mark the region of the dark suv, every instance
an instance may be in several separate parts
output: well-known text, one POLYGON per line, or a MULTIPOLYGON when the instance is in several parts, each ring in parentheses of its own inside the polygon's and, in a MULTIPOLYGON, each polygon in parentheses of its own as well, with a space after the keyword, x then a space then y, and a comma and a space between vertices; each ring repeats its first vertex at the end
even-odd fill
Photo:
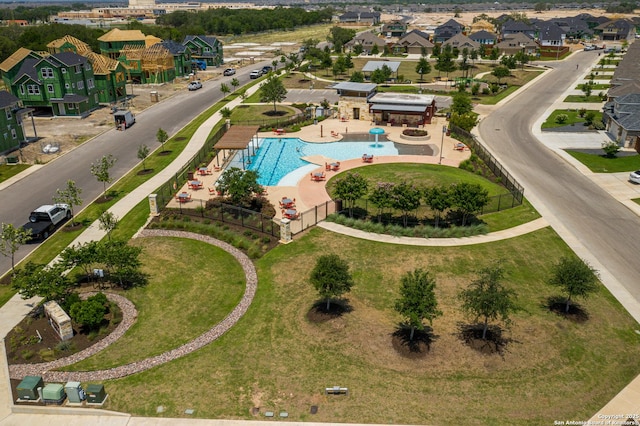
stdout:
POLYGON ((267 66, 263 66, 262 70, 262 74, 265 75, 274 70, 272 66, 265 65, 267 66))

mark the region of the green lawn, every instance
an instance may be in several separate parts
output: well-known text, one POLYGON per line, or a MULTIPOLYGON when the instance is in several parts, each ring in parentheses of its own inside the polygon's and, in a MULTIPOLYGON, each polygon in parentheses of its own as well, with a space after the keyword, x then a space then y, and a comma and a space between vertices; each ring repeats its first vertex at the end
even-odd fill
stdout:
MULTIPOLYGON (((194 409, 195 418, 252 419, 251 407, 260 407, 260 419, 266 411, 287 411, 291 421, 415 424, 549 424, 549 419, 588 419, 639 373, 640 337, 634 331, 638 326, 603 286, 593 297, 579 302, 590 318, 583 323, 566 320, 545 308, 546 299, 561 293, 544 283, 555 260, 571 251, 550 228, 519 237, 488 244, 454 247, 419 247, 371 242, 314 228, 287 245, 281 245, 256 262, 260 284, 252 306, 239 323, 217 341, 185 357, 143 373, 104 383, 110 395, 105 408, 140 415, 157 416, 156 406, 166 407, 162 416, 183 418, 185 408, 194 409), (474 278, 477 267, 501 261, 506 271, 504 284, 518 292, 517 304, 523 309, 513 316, 513 326, 503 333, 507 343, 501 355, 484 355, 466 345, 460 338, 460 325, 469 323, 462 315, 455 295, 474 278), (400 320, 392 305, 398 296, 399 276, 419 266, 435 274, 438 303, 444 315, 434 321, 431 351, 412 357, 401 356, 394 348, 392 336, 400 320), (349 263, 356 285, 347 297, 351 311, 323 323, 311 322, 306 315, 319 297, 307 280, 319 254, 337 253, 349 263), (323 389, 336 385, 349 388, 349 397, 326 397, 323 389), (206 392, 207 398, 193 398, 194 388, 206 392), (310 405, 318 405, 318 414, 309 415, 310 405)), ((208 261, 207 253, 196 253, 192 263, 201 265, 208 261)), ((184 299, 182 303, 208 303, 207 296, 194 299, 184 299)), ((141 300, 137 308, 142 312, 152 309, 141 300)), ((138 342, 130 350, 136 353, 138 342)))
POLYGON ((274 114, 274 107, 272 104, 256 105, 250 105, 242 104, 232 110, 231 123, 241 125, 251 123, 258 125, 266 125, 288 119, 300 111, 290 106, 280 104, 276 105, 276 111, 274 114))
MULTIPOLYGON (((580 117, 579 112, 574 109, 559 109, 553 111, 541 126, 542 129, 549 128, 561 127, 585 122, 584 117, 580 117), (568 116, 567 121, 561 124, 556 122, 556 118, 562 114, 568 116)), ((602 121, 602 111, 594 110, 587 110, 587 112, 594 112, 595 114, 594 122, 602 121)))
POLYGON ((613 158, 608 158, 604 156, 604 151, 602 155, 591 154, 572 150, 567 150, 568 153, 589 168, 593 173, 606 173, 629 172, 640 169, 640 155, 620 156, 613 158))
POLYGON ((603 102, 602 98, 600 96, 596 95, 592 95, 588 97, 587 97, 583 95, 569 95, 562 101, 564 102, 589 103, 599 103, 603 102))
POLYGON ((0 182, 3 182, 25 170, 29 168, 31 165, 23 164, 8 165, 0 165, 0 182))
POLYGON ((134 303, 138 310, 138 319, 128 332, 108 349, 67 368, 70 372, 108 368, 144 359, 177 347, 200 335, 222 320, 236 305, 244 292, 245 278, 241 267, 230 254, 212 245, 190 239, 162 238, 132 239, 132 244, 143 248, 142 271, 150 276, 148 286, 127 290, 124 295, 134 303))
MULTIPOLYGON (((609 84, 592 84, 591 87, 593 91, 602 90, 606 90, 610 88, 612 86, 609 84)), ((575 87, 575 89, 580 90, 586 85, 584 84, 579 84, 579 85, 575 87)))

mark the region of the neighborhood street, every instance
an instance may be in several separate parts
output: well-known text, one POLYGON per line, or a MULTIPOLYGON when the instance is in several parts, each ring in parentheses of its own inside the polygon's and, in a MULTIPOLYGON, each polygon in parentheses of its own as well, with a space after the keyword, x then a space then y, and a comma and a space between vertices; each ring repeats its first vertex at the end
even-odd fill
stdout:
POLYGON ((637 260, 637 249, 640 239, 640 218, 564 160, 537 140, 531 132, 533 124, 566 89, 575 83, 577 63, 581 69, 586 69, 594 60, 595 52, 582 52, 572 56, 567 60, 549 65, 555 69, 527 88, 523 93, 496 109, 482 121, 478 128, 482 141, 525 188, 525 195, 577 254, 599 270, 609 287, 620 285, 636 300, 640 300, 640 264, 637 260))

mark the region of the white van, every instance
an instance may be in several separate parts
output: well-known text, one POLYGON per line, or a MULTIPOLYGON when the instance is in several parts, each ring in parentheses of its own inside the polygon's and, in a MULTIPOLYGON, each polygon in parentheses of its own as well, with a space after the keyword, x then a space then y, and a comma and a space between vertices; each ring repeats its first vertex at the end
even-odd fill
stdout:
POLYGON ((133 114, 129 111, 115 111, 114 114, 114 118, 116 125, 117 130, 123 130, 132 126, 135 122, 135 118, 133 114))

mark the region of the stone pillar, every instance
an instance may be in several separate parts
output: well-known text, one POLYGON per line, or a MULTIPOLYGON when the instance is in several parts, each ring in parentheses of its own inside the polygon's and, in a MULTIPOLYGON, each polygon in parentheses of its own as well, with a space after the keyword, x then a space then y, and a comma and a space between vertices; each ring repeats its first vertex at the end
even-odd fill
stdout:
POLYGON ((159 212, 157 202, 157 194, 150 194, 148 197, 150 211, 150 215, 153 216, 158 216, 159 212))
POLYGON ((281 238, 279 242, 285 244, 292 242, 292 238, 290 226, 290 220, 286 218, 282 218, 280 224, 280 230, 281 238))

